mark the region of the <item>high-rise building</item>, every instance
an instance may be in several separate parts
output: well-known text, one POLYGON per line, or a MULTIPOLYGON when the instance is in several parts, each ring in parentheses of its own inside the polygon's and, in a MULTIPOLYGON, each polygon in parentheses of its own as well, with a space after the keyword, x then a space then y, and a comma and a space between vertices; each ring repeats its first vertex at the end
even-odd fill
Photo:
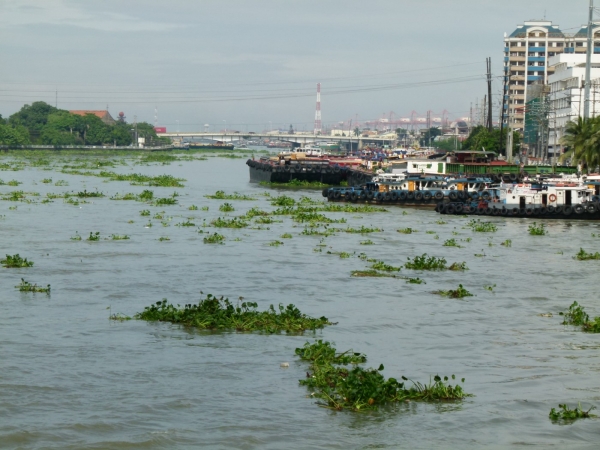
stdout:
POLYGON ((513 130, 523 132, 524 128, 525 108, 527 101, 527 86, 536 82, 547 83, 548 77, 554 70, 548 66, 548 58, 564 52, 567 42, 567 37, 558 27, 549 21, 526 21, 509 35, 505 34, 504 43, 504 67, 505 87, 503 109, 503 120, 513 130))

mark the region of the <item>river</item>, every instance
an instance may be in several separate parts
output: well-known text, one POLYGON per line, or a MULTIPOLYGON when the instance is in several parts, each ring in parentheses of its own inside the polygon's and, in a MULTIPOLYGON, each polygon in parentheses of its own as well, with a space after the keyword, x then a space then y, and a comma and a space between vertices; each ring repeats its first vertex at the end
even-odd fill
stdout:
MULTIPOLYGON (((574 261, 578 249, 600 251, 600 225, 596 222, 544 221, 549 235, 530 236, 527 219, 484 217, 499 227, 495 233, 476 233, 464 226, 470 219, 419 209, 392 207, 385 213, 325 213, 328 217, 348 219, 342 227, 375 226, 385 231, 367 235, 338 233, 323 240, 327 247, 317 247, 322 237, 300 235, 304 227, 287 217, 262 229, 203 229, 226 235, 225 245, 205 245, 198 226, 224 214, 217 209, 224 201, 204 198, 218 190, 256 196, 256 201, 230 201, 239 216, 252 207, 273 210, 265 191, 278 196, 280 192, 250 183, 245 159, 212 158, 167 164, 134 165, 131 159, 111 170, 124 173, 167 174, 186 179, 184 188, 131 186, 128 182, 61 173, 58 165, 26 165, 22 171, 0 170, 1 180, 22 182, 18 187, 1 185, 0 194, 23 189, 31 203, 0 200, 0 254, 19 254, 35 262, 31 268, 0 268, 0 449, 335 448, 502 448, 532 446, 543 448, 596 448, 600 433, 599 419, 582 419, 570 425, 553 424, 547 414, 560 403, 600 406, 600 336, 562 325, 559 314, 576 299, 592 317, 600 314, 597 279, 600 261, 574 261), (297 381, 306 376, 307 364, 294 357, 294 349, 316 338, 333 341, 339 350, 353 349, 367 354, 369 367, 385 366, 384 375, 426 381, 436 374, 465 377, 464 390, 475 395, 458 403, 405 403, 366 413, 338 412, 320 408, 297 381), (162 298, 185 305, 204 298, 200 291, 259 303, 259 310, 278 303, 294 304, 307 315, 324 316, 339 324, 301 336, 227 332, 203 332, 165 323, 108 320, 110 312, 132 316, 162 298), (356 256, 361 252, 396 266, 421 253, 467 263, 467 272, 417 272, 403 269, 401 275, 422 277, 427 284, 408 284, 402 278, 352 278, 350 273, 370 266, 356 256), (157 198, 179 193, 177 206, 153 206, 139 202, 109 200, 114 195, 151 189, 157 198), (103 191, 105 198, 87 198, 88 203, 42 202, 48 192, 103 191), (51 284, 51 295, 18 292, 20 278, 42 285, 51 284), (460 283, 475 296, 452 300, 432 293, 440 289, 455 289, 460 283), (86 241, 90 232, 100 232, 101 241, 86 241), (128 240, 105 240, 112 234, 131 236, 128 240), (442 246, 447 239, 455 239, 461 247, 442 246), (396 229, 410 227, 417 232, 400 234, 396 229), (279 247, 267 245, 276 238, 285 242, 279 247), (352 252, 351 258, 340 258, 335 252, 352 252), (176 226, 189 219, 196 227, 176 226), (69 186, 55 186, 57 180, 65 180, 69 186), (291 233, 293 239, 280 239, 282 233, 291 233), (152 211, 150 216, 139 215, 144 208, 152 211), (163 220, 152 218, 163 210, 163 220), (368 238, 374 245, 359 245, 368 238), (511 246, 499 245, 509 238, 511 246)), ((320 190, 281 191, 297 200, 304 195, 322 201, 320 190)))

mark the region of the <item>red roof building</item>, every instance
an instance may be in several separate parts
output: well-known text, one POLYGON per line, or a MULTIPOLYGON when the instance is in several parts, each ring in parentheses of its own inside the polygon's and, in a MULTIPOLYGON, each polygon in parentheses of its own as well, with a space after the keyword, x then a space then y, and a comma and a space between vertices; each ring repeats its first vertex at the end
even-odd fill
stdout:
POLYGON ((107 110, 70 110, 69 113, 77 115, 84 116, 87 114, 92 114, 100 118, 105 124, 112 125, 116 123, 115 121, 107 110))

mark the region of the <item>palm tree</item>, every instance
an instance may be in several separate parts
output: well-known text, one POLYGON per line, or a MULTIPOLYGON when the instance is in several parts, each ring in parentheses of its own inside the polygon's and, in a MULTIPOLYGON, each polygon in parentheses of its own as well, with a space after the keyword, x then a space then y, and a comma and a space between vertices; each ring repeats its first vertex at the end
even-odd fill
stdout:
POLYGON ((561 139, 561 143, 570 149, 561 156, 561 162, 568 158, 575 163, 583 163, 589 168, 595 168, 600 162, 600 117, 589 119, 585 119, 578 117, 577 121, 571 121, 567 123, 565 134, 561 139))

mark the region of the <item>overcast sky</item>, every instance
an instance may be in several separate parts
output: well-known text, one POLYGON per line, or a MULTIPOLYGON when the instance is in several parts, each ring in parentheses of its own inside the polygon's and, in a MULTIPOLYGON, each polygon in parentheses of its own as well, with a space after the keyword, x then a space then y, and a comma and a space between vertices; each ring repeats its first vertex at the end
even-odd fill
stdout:
MULTIPOLYGON (((408 117, 414 109, 423 118, 430 109, 437 118, 446 109, 452 119, 469 115, 470 106, 485 96, 485 58, 491 56, 495 77, 501 74, 504 32, 510 33, 525 20, 546 18, 570 33, 587 21, 588 0, 273 0, 0 0, 0 113, 5 118, 32 101, 43 100, 55 105, 57 90, 59 109, 107 109, 114 117, 123 110, 128 120, 155 122, 155 108, 158 108, 158 126, 167 126, 170 131, 200 130, 206 122, 214 130, 227 128, 253 131, 292 125, 298 130, 313 129, 317 81, 322 83, 322 117, 325 124, 352 120, 362 122, 394 113, 396 117, 408 117)), ((495 79, 494 94, 498 100, 502 81, 495 79)))

